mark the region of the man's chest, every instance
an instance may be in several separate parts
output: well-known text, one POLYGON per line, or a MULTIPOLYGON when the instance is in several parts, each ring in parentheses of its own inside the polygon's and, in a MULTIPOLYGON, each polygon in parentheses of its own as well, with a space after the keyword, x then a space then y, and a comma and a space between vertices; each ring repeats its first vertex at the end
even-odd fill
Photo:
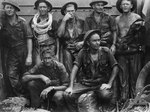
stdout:
POLYGON ((110 25, 109 23, 111 23, 109 22, 109 18, 108 17, 92 17, 92 18, 89 18, 89 20, 88 23, 92 29, 102 28, 103 29, 103 28, 108 28, 110 25), (102 27, 104 27, 102 28, 102 27))
POLYGON ((48 77, 52 80, 58 79, 58 73, 57 72, 58 70, 52 67, 47 67, 45 68, 39 71, 41 71, 41 75, 42 74, 48 77))
POLYGON ((130 18, 120 18, 119 22, 118 20, 118 25, 119 29, 120 37, 122 37, 126 36, 127 32, 129 31, 130 27, 136 19, 134 18, 128 19, 130 18))
POLYGON ((118 25, 120 29, 125 29, 123 28, 129 29, 131 25, 132 25, 135 20, 136 22, 136 18, 132 16, 130 17, 120 17, 119 22, 118 20, 118 25))

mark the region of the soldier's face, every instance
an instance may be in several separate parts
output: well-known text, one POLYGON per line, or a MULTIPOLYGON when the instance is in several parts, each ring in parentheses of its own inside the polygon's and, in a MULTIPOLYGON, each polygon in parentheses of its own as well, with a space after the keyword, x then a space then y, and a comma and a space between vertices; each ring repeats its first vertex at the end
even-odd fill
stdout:
POLYGON ((74 5, 70 4, 69 4, 66 9, 65 12, 66 14, 69 13, 73 19, 74 16, 76 11, 74 5))
POLYGON ((88 45, 89 43, 89 47, 96 50, 99 49, 100 43, 100 36, 97 34, 93 34, 89 40, 88 45))
POLYGON ((104 6, 105 5, 101 2, 93 4, 93 9, 98 13, 103 12, 104 6))
POLYGON ((8 4, 7 3, 4 7, 5 12, 7 16, 12 16, 16 14, 16 10, 14 6, 8 4))
POLYGON ((40 3, 39 4, 38 8, 40 15, 44 16, 42 15, 47 15, 47 14, 49 10, 49 9, 46 3, 42 2, 40 3))
POLYGON ((46 66, 50 66, 51 64, 52 58, 48 56, 45 56, 43 60, 43 61, 46 66))
POLYGON ((130 12, 133 6, 130 0, 122 0, 121 5, 122 6, 120 6, 124 13, 126 13, 130 12))

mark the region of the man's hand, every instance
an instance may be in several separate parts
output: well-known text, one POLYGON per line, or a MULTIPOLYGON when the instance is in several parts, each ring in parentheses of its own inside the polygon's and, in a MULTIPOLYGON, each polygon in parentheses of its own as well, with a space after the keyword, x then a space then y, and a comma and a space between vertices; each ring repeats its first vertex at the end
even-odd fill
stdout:
POLYGON ((68 13, 64 16, 63 21, 66 21, 70 19, 71 17, 72 19, 72 15, 68 13))
POLYGON ((116 50, 116 46, 113 44, 110 49, 113 55, 115 54, 116 50))
POLYGON ((77 50, 81 49, 83 45, 83 41, 81 42, 77 42, 76 44, 76 48, 77 50))
POLYGON ((102 90, 106 89, 110 89, 111 87, 111 85, 107 84, 102 84, 100 88, 102 90))
POLYGON ((44 99, 46 99, 48 97, 48 93, 52 91, 53 89, 53 87, 49 87, 45 89, 41 92, 40 97, 44 99))
POLYGON ((101 36, 101 37, 105 39, 107 37, 112 34, 110 33, 112 32, 106 32, 106 33, 101 36))
POLYGON ((26 59, 26 63, 25 64, 26 66, 30 66, 32 63, 32 56, 28 56, 26 59))
POLYGON ((66 94, 70 94, 70 96, 73 92, 73 91, 72 87, 68 87, 65 91, 66 94))
POLYGON ((43 82, 45 82, 46 85, 49 85, 51 82, 51 80, 47 77, 43 75, 42 74, 41 78, 43 82))

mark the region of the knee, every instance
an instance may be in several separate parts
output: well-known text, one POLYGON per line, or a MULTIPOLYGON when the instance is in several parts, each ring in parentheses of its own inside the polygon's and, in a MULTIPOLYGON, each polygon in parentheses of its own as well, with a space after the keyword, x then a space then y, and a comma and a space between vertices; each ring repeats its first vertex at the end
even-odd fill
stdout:
POLYGON ((63 97, 66 102, 70 102, 71 100, 71 102, 76 100, 77 98, 76 94, 72 93, 74 94, 69 94, 65 92, 63 93, 63 97))
POLYGON ((87 96, 86 92, 85 94, 82 94, 78 99, 78 103, 80 104, 84 104, 85 101, 87 97, 87 96))
POLYGON ((53 102, 54 100, 57 104, 57 102, 62 102, 63 100, 63 91, 58 91, 54 94, 53 98, 53 102))
POLYGON ((93 96, 94 92, 92 91, 90 91, 90 92, 82 94, 78 99, 78 103, 83 105, 87 103, 89 99, 91 99, 93 96))
POLYGON ((70 99, 72 95, 69 94, 65 92, 63 94, 64 99, 66 100, 70 99))
POLYGON ((105 90, 102 90, 96 91, 98 98, 102 99, 100 100, 106 102, 111 100, 113 96, 113 90, 109 89, 105 90))
POLYGON ((27 84, 27 88, 30 90, 34 89, 35 87, 36 89, 36 82, 34 81, 29 81, 27 84))
POLYGON ((95 93, 92 91, 89 92, 84 94, 82 94, 78 99, 78 108, 79 112, 85 112, 85 110, 91 112, 98 112, 97 106, 97 102, 95 93))

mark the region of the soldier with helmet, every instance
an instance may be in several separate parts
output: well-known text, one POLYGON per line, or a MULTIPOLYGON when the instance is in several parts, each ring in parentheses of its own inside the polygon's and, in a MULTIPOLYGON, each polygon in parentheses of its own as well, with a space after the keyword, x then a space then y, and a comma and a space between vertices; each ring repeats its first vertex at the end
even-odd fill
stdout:
POLYGON ((7 51, 6 63, 6 67, 8 76, 5 76, 9 78, 9 81, 7 80, 6 84, 10 85, 9 89, 7 90, 11 90, 9 92, 9 96, 18 96, 24 93, 22 87, 21 81, 22 75, 26 70, 26 66, 28 66, 32 64, 32 33, 29 26, 23 18, 17 15, 17 11, 18 13, 20 10, 20 8, 17 2, 13 0, 6 0, 2 2, 4 13, 4 18, 1 24, 1 43, 3 48, 4 46, 5 50, 5 54, 7 51))
POLYGON ((115 21, 115 19, 106 13, 104 11, 104 6, 105 6, 109 3, 105 0, 92 0, 92 3, 91 1, 90 5, 93 9, 93 10, 92 14, 88 17, 86 17, 85 22, 85 26, 84 28, 85 32, 89 30, 98 29, 100 30, 102 39, 101 40, 101 46, 104 46, 110 48, 114 55, 116 51, 116 43, 117 39, 116 34, 117 29, 115 21))
POLYGON ((137 3, 136 5, 136 0, 118 0, 116 3, 116 7, 121 14, 120 15, 116 17, 116 21, 118 29, 118 32, 117 37, 118 35, 117 48, 118 54, 117 56, 118 62, 121 67, 123 71, 121 74, 119 74, 121 85, 121 99, 123 102, 127 100, 126 99, 135 97, 135 87, 137 78, 142 66, 141 59, 141 53, 142 40, 144 40, 144 30, 141 30, 143 22, 143 21, 139 15, 133 12, 135 10, 137 3))
POLYGON ((30 21, 30 26, 32 30, 34 38, 33 39, 34 54, 35 64, 37 64, 41 62, 42 60, 41 54, 46 51, 50 53, 56 58, 57 50, 56 48, 57 44, 57 38, 56 34, 57 28, 57 21, 54 20, 53 16, 51 10, 52 12, 52 5, 49 1, 45 0, 37 0, 34 4, 35 7, 33 8, 37 10, 37 12, 34 16, 30 21))
POLYGON ((84 21, 77 16, 76 12, 78 8, 78 7, 77 3, 73 2, 68 2, 64 4, 64 5, 61 9, 61 13, 64 17, 59 22, 58 33, 57 33, 59 38, 60 44, 60 58, 59 56, 60 61, 64 64, 66 68, 68 73, 70 74, 73 66, 73 61, 74 61, 76 56, 78 52, 82 47, 83 43, 83 38, 82 34, 84 30, 84 21))

